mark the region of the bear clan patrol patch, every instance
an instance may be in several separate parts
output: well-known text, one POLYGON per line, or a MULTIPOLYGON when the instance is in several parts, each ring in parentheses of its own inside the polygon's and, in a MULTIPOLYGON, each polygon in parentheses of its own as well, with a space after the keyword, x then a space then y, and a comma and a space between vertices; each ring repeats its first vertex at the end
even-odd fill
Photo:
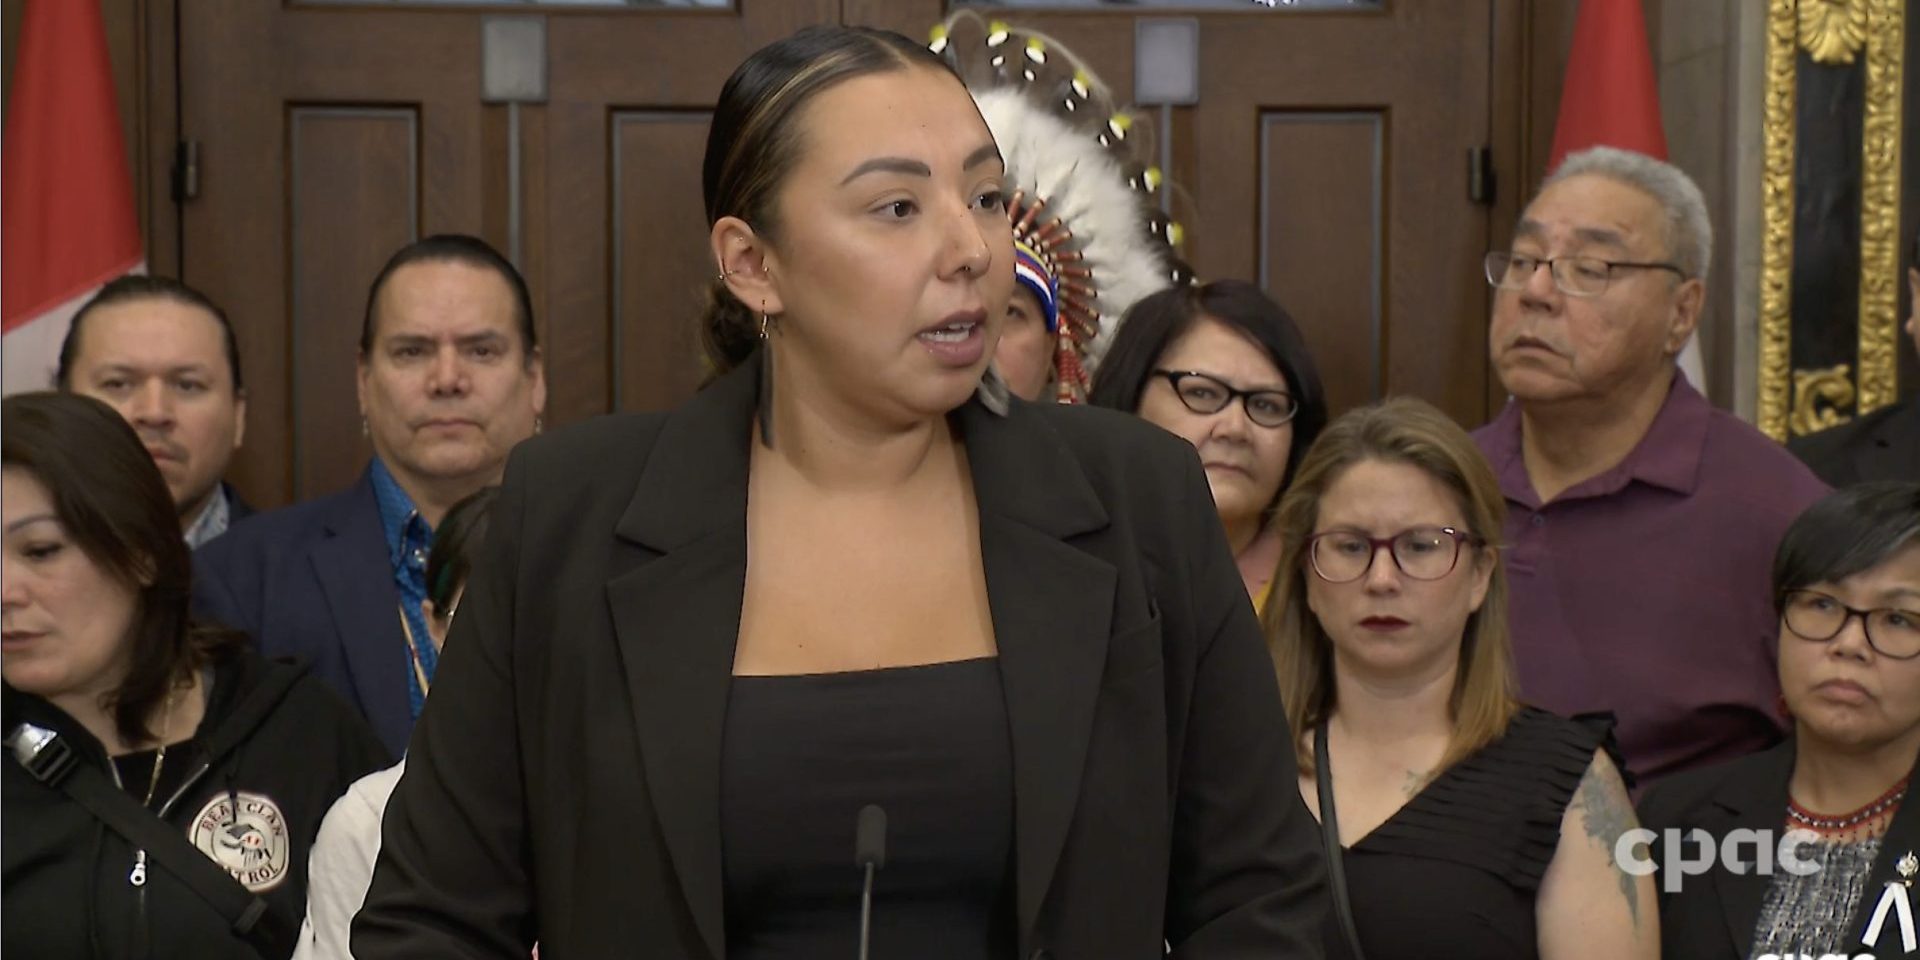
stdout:
POLYGON ((207 803, 191 822, 188 837, 196 847, 252 892, 261 893, 274 889, 286 878, 291 861, 291 848, 288 828, 283 814, 271 797, 240 790, 236 793, 220 793, 207 803))

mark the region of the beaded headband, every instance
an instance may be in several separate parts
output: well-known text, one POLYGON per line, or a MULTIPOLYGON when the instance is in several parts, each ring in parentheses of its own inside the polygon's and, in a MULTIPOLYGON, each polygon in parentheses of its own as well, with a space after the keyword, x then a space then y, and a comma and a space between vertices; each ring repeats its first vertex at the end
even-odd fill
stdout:
POLYGON ((1058 289, 1055 273, 1056 267, 1045 259, 1022 239, 1015 239, 1015 279, 1031 293, 1039 304, 1049 333, 1058 333, 1058 312, 1056 304, 1058 289))

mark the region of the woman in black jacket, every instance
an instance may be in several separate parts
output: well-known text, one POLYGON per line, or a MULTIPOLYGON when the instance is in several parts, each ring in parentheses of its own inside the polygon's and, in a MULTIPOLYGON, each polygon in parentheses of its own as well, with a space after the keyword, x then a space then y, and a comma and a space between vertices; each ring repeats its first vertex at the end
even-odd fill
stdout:
POLYGON ((0 762, 0 872, 4 885, 0 940, 6 956, 80 958, 160 957, 285 958, 303 909, 307 852, 327 807, 355 778, 381 765, 385 753, 357 716, 298 668, 263 660, 246 649, 244 637, 187 620, 190 562, 164 481, 131 427, 99 401, 67 394, 27 394, 0 402, 0 459, 4 459, 4 563, 0 647, 8 757, 0 762))
POLYGON ((1908 802, 1911 776, 1920 753, 1920 483, 1882 482, 1838 490, 1808 509, 1785 533, 1774 560, 1773 585, 1780 615, 1779 678, 1795 735, 1764 753, 1668 778, 1651 789, 1641 804, 1642 823, 1652 834, 1650 852, 1622 849, 1649 870, 1659 866, 1664 955, 1692 960, 1740 960, 1763 956, 1920 957, 1914 885, 1920 874, 1920 804, 1908 802))
POLYGON ((1013 400, 986 372, 1014 279, 1000 155, 964 87, 937 57, 899 35, 837 27, 808 30, 756 52, 721 91, 708 142, 704 177, 718 290, 706 327, 720 379, 672 413, 605 418, 526 442, 510 460, 485 547, 389 810, 380 860, 351 942, 357 958, 522 957, 537 937, 543 958, 854 956, 860 940, 863 873, 855 858, 856 820, 868 804, 884 809, 884 859, 872 883, 872 956, 1159 958, 1170 941, 1174 957, 1314 957, 1324 902, 1316 837, 1296 790, 1289 735, 1256 624, 1191 447, 1126 414, 1013 400))

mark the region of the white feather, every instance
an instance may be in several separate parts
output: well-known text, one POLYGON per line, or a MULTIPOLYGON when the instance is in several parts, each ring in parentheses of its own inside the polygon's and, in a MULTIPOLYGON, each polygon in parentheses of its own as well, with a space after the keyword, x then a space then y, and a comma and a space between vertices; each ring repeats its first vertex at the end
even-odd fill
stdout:
POLYGON ((1143 194, 1128 185, 1126 173, 1107 147, 1019 90, 1005 87, 972 92, 1008 166, 1008 186, 1047 200, 1043 218, 1060 217, 1075 237, 1068 247, 1082 252, 1092 272, 1100 327, 1083 361, 1091 374, 1104 355, 1126 310, 1139 300, 1170 285, 1170 266, 1147 228, 1148 208, 1143 194))

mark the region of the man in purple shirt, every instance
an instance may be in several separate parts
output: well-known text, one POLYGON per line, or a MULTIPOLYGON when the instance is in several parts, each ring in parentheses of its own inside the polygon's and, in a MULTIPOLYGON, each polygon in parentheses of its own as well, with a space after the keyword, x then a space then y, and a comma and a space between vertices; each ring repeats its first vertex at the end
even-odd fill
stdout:
POLYGON ((1499 477, 1510 510, 1506 532, 1514 645, 1523 698, 1556 713, 1614 710, 1627 765, 1642 781, 1763 748, 1783 733, 1774 660, 1778 629, 1769 593, 1769 569, 1780 533, 1827 488, 1790 454, 1747 424, 1710 406, 1676 369, 1676 358, 1696 328, 1711 254, 1711 228, 1699 190, 1684 173, 1666 163, 1626 151, 1597 148, 1567 157, 1526 210, 1510 250, 1487 256, 1487 277, 1496 288, 1490 334, 1491 358, 1513 402, 1474 436, 1499 477))

